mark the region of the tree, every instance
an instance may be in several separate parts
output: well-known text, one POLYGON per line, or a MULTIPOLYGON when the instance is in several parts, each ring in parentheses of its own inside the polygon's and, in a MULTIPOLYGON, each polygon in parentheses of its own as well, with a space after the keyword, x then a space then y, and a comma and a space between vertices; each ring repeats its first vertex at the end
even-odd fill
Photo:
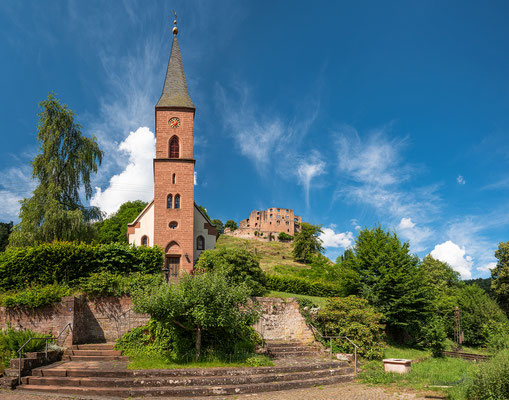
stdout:
POLYGON ((509 314, 509 242, 501 243, 495 253, 495 256, 498 260, 496 267, 492 270, 491 275, 492 281, 491 286, 498 302, 504 311, 509 314))
POLYGON ((95 226, 97 232, 96 236, 99 243, 112 243, 116 242, 121 243, 127 243, 127 224, 133 221, 147 205, 147 203, 140 200, 126 202, 121 205, 119 209, 116 213, 102 221, 96 223, 95 226))
POLYGON ((239 228, 238 227, 236 222, 232 220, 227 220, 224 226, 224 228, 228 228, 232 231, 234 231, 239 228))
POLYGON ((84 207, 79 196, 82 190, 87 200, 92 196, 92 189, 90 178, 91 174, 96 172, 101 162, 103 153, 99 148, 95 137, 89 138, 82 135, 80 123, 75 122, 75 113, 59 102, 55 95, 50 93, 47 99, 39 104, 40 108, 37 140, 40 142, 39 154, 32 160, 33 176, 39 183, 31 198, 22 199, 19 216, 21 220, 10 235, 9 244, 13 246, 23 246, 58 240, 77 240, 90 241, 93 236, 93 229, 89 221, 101 218, 101 213, 96 207, 84 207))
POLYGON ((5 250, 5 249, 8 243, 10 233, 12 232, 13 224, 12 220, 10 223, 6 223, 0 222, 0 252, 6 251, 5 250))
POLYGON ((200 270, 220 272, 235 284, 245 283, 251 289, 251 295, 260 296, 265 293, 266 277, 261 268, 258 259, 249 251, 242 249, 232 249, 220 248, 215 250, 207 250, 202 252, 195 267, 196 270, 200 270))
POLYGON ((206 342, 212 336, 232 345, 236 338, 245 334, 258 319, 260 314, 259 310, 249 305, 250 291, 245 284, 234 284, 222 274, 216 273, 197 273, 193 275, 183 275, 178 282, 167 285, 163 284, 156 289, 149 295, 139 295, 134 297, 135 309, 138 312, 148 313, 154 320, 172 328, 179 328, 181 337, 188 337, 190 333, 194 335, 195 343, 195 357, 199 360, 202 347, 202 342, 206 342))
POLYGON ((419 260, 417 256, 410 254, 408 242, 402 243, 396 234, 384 231, 379 225, 371 229, 366 228, 360 231, 357 237, 353 248, 340 259, 338 267, 341 275, 349 277, 349 286, 351 293, 366 299, 374 306, 376 310, 384 315, 384 321, 387 326, 387 331, 393 339, 401 341, 417 337, 423 323, 431 312, 430 293, 423 281, 418 265, 419 260))
POLYGON ((215 219, 211 221, 213 225, 215 225, 217 229, 217 230, 221 235, 224 231, 224 226, 221 220, 219 219, 215 219))
POLYGON ((301 230, 295 234, 293 245, 293 255, 295 260, 306 263, 310 263, 312 260, 312 256, 323 251, 322 241, 319 236, 322 231, 320 225, 312 225, 308 223, 301 223, 301 230))

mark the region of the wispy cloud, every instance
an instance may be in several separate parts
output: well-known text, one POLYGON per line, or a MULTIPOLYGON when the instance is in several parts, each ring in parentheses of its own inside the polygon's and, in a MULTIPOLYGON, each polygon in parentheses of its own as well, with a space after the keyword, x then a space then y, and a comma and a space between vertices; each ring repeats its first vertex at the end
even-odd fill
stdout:
POLYGON ((309 207, 310 202, 309 198, 311 183, 314 178, 319 176, 325 174, 326 170, 325 171, 326 163, 321 159, 321 155, 317 151, 313 151, 310 156, 308 160, 303 160, 298 164, 297 171, 297 176, 300 182, 304 189, 305 193, 306 206, 309 207))
POLYGON ((409 241, 412 251, 416 252, 420 252, 426 250, 426 245, 429 241, 433 235, 433 233, 431 229, 427 227, 421 227, 414 223, 411 218, 402 218, 400 222, 397 227, 399 234, 405 239, 409 241))
POLYGON ((37 185, 37 181, 31 179, 32 173, 30 165, 21 165, 17 167, 13 167, 0 171, 0 198, 2 201, 2 206, 0 209, 0 220, 5 221, 17 221, 20 205, 19 201, 27 197, 30 197, 32 192, 37 185))
POLYGON ((459 175, 456 179, 457 183, 461 185, 465 185, 466 183, 466 182, 465 178, 461 175, 459 175))

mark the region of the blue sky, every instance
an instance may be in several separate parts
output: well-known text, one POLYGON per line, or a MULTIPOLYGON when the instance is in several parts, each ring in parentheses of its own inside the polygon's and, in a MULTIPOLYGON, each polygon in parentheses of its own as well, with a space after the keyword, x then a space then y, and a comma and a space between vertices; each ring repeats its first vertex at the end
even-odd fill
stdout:
POLYGON ((0 83, 2 91, 0 150, 0 221, 16 220, 19 199, 29 195, 34 187, 29 163, 36 153, 37 104, 52 91, 77 114, 86 135, 96 135, 106 155, 93 183, 97 190, 91 202, 109 213, 125 200, 152 199, 152 162, 154 143, 154 106, 161 92, 171 43, 172 8, 179 14, 179 40, 191 97, 197 108, 195 120, 196 202, 206 207, 212 218, 242 220, 254 209, 277 207, 293 208, 306 221, 323 225, 327 254, 332 260, 351 244, 359 228, 379 223, 397 232, 421 258, 431 252, 436 257, 448 262, 465 277, 488 277, 498 242, 509 240, 509 52, 509 3, 501 1, 477 2, 464 1, 254 2, 229 1, 203 1, 125 2, 35 1, 0 3, 0 83))

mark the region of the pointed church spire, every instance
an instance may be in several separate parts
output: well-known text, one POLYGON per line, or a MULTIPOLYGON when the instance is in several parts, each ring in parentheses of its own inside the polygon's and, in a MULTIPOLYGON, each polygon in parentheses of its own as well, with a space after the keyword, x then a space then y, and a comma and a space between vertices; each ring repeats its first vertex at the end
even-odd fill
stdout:
POLYGON ((175 16, 173 32, 173 41, 169 60, 164 84, 162 93, 156 107, 174 107, 196 109, 189 95, 183 67, 181 55, 177 38, 178 31, 177 24, 177 17, 174 11, 175 16))

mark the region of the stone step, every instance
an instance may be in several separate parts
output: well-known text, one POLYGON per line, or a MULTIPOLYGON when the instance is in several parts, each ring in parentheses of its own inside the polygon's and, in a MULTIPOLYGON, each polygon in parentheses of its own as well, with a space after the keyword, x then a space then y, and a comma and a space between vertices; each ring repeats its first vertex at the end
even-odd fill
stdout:
POLYGON ((260 383, 279 382, 312 379, 340 375, 348 375, 352 373, 353 369, 349 367, 342 367, 340 368, 288 373, 270 374, 256 374, 256 371, 249 375, 209 376, 156 377, 146 377, 142 378, 132 377, 128 378, 106 377, 40 377, 28 376, 22 378, 22 384, 27 385, 53 386, 92 387, 154 387, 187 386, 234 385, 260 383))
POLYGON ((121 351, 115 350, 102 350, 96 349, 92 350, 86 349, 88 350, 79 350, 67 349, 69 350, 65 350, 63 354, 64 356, 68 355, 83 356, 119 356, 121 355, 121 351))
POLYGON ((98 369, 66 368, 65 363, 61 363, 54 367, 45 367, 37 368, 32 371, 32 376, 51 377, 114 377, 118 378, 133 377, 140 379, 148 377, 181 377, 204 376, 237 376, 254 374, 258 375, 263 374, 279 374, 343 368, 350 366, 346 361, 325 361, 314 363, 303 363, 298 365, 248 368, 223 367, 211 368, 192 368, 170 369, 148 370, 98 369))
POLYGON ((296 351, 269 351, 270 356, 275 357, 273 358, 294 357, 309 357, 314 356, 316 357, 324 355, 315 350, 298 350, 296 351))
POLYGON ((66 394, 81 396, 103 396, 122 397, 161 396, 190 397, 201 396, 224 395, 233 395, 292 389, 346 382, 353 380, 353 375, 338 375, 318 378, 285 381, 279 382, 250 383, 246 384, 205 386, 143 387, 132 388, 114 387, 59 386, 53 385, 22 385, 18 387, 18 391, 30 391, 34 392, 66 394))
POLYGON ((291 346, 283 347, 278 347, 268 346, 267 349, 270 352, 276 351, 277 352, 282 352, 303 351, 314 351, 316 352, 322 350, 320 349, 315 347, 309 346, 295 346, 289 347, 291 346))
POLYGON ((270 348, 271 346, 278 347, 287 347, 300 346, 304 346, 306 345, 301 342, 297 341, 281 341, 265 340, 265 342, 270 348))
POLYGON ((115 345, 115 343, 99 343, 95 344, 87 344, 73 345, 72 348, 74 350, 113 350, 115 345))
POLYGON ((129 357, 126 356, 110 355, 63 355, 62 358, 63 361, 128 361, 129 357))

